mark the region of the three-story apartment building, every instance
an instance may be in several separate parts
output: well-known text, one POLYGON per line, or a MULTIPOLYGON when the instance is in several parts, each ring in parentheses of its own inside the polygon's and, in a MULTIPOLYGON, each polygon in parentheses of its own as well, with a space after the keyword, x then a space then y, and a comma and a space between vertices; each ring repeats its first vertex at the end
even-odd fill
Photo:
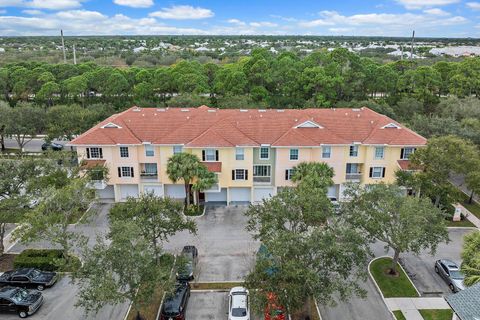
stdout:
POLYGON ((299 162, 325 162, 335 170, 334 185, 329 188, 328 194, 331 199, 341 199, 345 183, 352 181, 364 184, 372 184, 382 181, 388 183, 395 182, 395 171, 408 169, 408 158, 417 148, 426 145, 426 139, 393 120, 366 108, 354 109, 252 110, 234 109, 222 110, 203 106, 196 108, 144 108, 134 107, 110 117, 73 140, 70 145, 76 146, 79 159, 87 166, 104 165, 108 168, 108 179, 95 184, 100 198, 110 198, 121 201, 131 196, 135 197, 144 192, 152 192, 157 195, 183 199, 185 195, 183 184, 170 181, 166 172, 168 159, 175 153, 186 152, 196 154, 209 169, 218 175, 218 184, 200 194, 205 202, 240 203, 256 202, 276 194, 280 188, 292 185, 291 180, 292 171, 299 162))

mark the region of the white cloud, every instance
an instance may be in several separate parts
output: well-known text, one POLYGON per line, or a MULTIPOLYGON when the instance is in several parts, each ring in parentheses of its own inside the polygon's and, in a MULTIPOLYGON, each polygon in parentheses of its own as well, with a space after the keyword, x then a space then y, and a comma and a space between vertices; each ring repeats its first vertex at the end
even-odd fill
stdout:
POLYGON ((22 10, 22 13, 29 15, 39 15, 43 14, 43 12, 39 10, 33 9, 28 9, 26 10, 22 10))
POLYGON ((147 8, 153 6, 154 4, 153 0, 114 0, 113 2, 118 5, 131 7, 136 8, 147 8))
POLYGON ((396 0, 398 3, 404 6, 408 9, 421 9, 427 7, 443 6, 460 2, 460 0, 396 0))
POLYGON ((195 7, 187 5, 180 5, 176 6, 173 6, 169 8, 163 8, 159 11, 154 12, 150 13, 150 16, 159 18, 163 19, 184 20, 203 19, 213 17, 214 13, 209 9, 199 7, 195 7))
POLYGON ((293 22, 298 21, 298 19, 291 17, 286 17, 278 15, 270 15, 270 17, 277 19, 278 19, 289 22, 293 22))
POLYGON ((73 10, 69 11, 64 11, 56 13, 56 16, 62 19, 71 20, 95 21, 99 22, 108 18, 108 17, 96 11, 78 10, 73 10))
POLYGON ((424 13, 432 15, 441 16, 449 16, 450 14, 450 13, 441 9, 437 8, 430 8, 432 9, 427 9, 423 11, 424 13))
POLYGON ((258 28, 261 27, 277 27, 278 25, 278 24, 270 22, 265 21, 263 22, 252 22, 251 21, 250 26, 258 28))
POLYGON ((324 19, 314 19, 316 20, 307 21, 303 21, 299 23, 300 28, 301 27, 310 28, 322 26, 327 26, 332 25, 335 23, 328 21, 327 21, 324 19))
POLYGON ((471 9, 476 10, 480 10, 480 2, 468 2, 467 4, 466 2, 466 6, 471 9))
POLYGON ((227 23, 234 24, 240 26, 245 26, 246 24, 245 22, 238 19, 230 19, 226 21, 229 22, 227 23))
POLYGON ((333 33, 347 33, 352 31, 354 29, 350 28, 329 28, 328 30, 333 33))
POLYGON ((87 0, 33 0, 29 1, 23 0, 0 0, 0 7, 10 7, 8 6, 17 7, 21 7, 43 9, 60 10, 76 8, 81 7, 81 3, 87 0))

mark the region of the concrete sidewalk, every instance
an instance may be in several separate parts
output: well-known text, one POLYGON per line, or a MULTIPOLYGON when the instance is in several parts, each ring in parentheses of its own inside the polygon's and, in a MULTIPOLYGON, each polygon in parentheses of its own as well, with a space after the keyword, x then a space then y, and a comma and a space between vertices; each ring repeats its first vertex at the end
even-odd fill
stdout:
POLYGON ((406 319, 407 320, 423 320, 423 318, 418 310, 427 309, 450 309, 448 304, 443 297, 419 297, 417 298, 386 298, 385 301, 389 310, 394 311, 401 310, 406 319))

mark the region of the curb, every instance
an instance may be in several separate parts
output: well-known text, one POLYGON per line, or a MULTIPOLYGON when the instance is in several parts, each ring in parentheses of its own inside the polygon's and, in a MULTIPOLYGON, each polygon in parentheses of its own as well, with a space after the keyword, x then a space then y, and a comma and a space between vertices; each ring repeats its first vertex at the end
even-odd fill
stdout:
POLYGON ((313 299, 315 307, 317 311, 318 316, 320 320, 324 320, 323 319, 320 312, 316 299, 313 299))
MULTIPOLYGON (((394 320, 396 317, 393 312, 388 306, 385 299, 386 299, 383 294, 383 293, 375 280, 370 270, 371 263, 379 259, 384 258, 388 258, 392 259, 392 257, 387 255, 383 255, 385 256, 380 256, 375 258, 371 260, 368 264, 367 270, 370 278, 373 282, 383 301, 388 310, 391 314, 394 320)), ((398 264, 414 288, 418 294, 420 298, 422 296, 408 275, 403 268, 400 263, 398 264)))
POLYGON ((183 210, 182 209, 182 214, 186 219, 193 218, 193 219, 200 218, 204 216, 206 211, 206 206, 204 205, 203 211, 201 215, 191 216, 189 216, 185 215, 183 210))

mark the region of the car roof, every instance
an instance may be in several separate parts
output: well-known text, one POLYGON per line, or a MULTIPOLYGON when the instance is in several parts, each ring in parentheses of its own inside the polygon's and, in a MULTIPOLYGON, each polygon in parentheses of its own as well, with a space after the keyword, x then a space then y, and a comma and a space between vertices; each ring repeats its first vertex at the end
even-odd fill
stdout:
POLYGON ((188 286, 188 283, 178 282, 177 282, 175 290, 173 294, 169 296, 166 297, 163 304, 163 310, 166 312, 178 312, 181 304, 182 298, 188 286))
POLYGON ((235 292, 231 292, 232 300, 231 308, 247 308, 247 292, 245 291, 237 291, 235 292))
POLYGON ((440 261, 450 270, 459 270, 459 268, 458 264, 451 260, 447 259, 441 259, 440 261))
POLYGON ((34 268, 21 268, 14 270, 10 271, 9 275, 12 276, 25 276, 29 274, 30 272, 34 270, 34 268))

